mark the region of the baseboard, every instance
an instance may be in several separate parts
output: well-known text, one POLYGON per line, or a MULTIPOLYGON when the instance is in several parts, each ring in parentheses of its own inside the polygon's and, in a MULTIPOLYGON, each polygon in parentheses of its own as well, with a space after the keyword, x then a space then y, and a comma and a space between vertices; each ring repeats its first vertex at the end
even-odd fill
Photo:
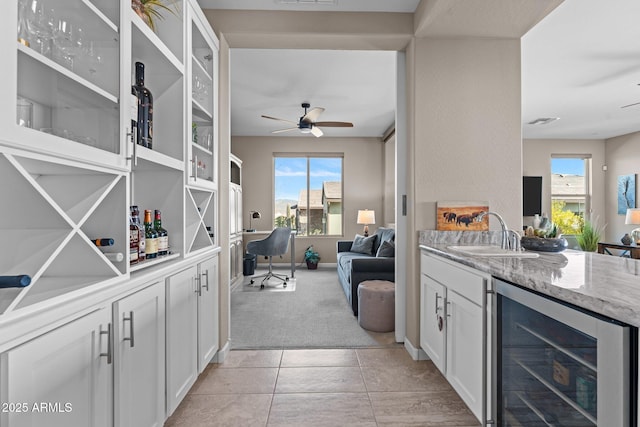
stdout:
POLYGON ((213 358, 211 362, 212 363, 219 363, 217 364, 223 363, 231 349, 230 346, 230 341, 227 341, 223 347, 219 350, 213 358))
POLYGON ((405 348, 412 358, 414 360, 430 360, 430 359, 426 353, 425 351, 420 348, 416 348, 409 340, 409 339, 405 337, 404 342, 404 344, 405 348))

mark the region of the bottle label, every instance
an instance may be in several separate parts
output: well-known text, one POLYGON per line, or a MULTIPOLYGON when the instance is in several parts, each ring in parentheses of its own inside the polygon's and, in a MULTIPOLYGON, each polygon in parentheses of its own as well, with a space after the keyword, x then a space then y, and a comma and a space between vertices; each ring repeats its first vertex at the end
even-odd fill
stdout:
POLYGON ((560 362, 557 360, 553 360, 553 380, 557 383, 564 386, 569 386, 570 382, 570 370, 560 362))
POLYGON ((146 241, 144 231, 143 229, 139 228, 139 259, 143 261, 146 257, 146 241))
POLYGON ((131 98, 130 103, 130 120, 134 122, 138 122, 138 98, 135 94, 131 94, 130 97, 131 98))
POLYGON ((137 247, 135 248, 130 248, 130 263, 136 263, 138 260, 138 249, 137 247))
POLYGON ((147 257, 155 255, 157 255, 158 249, 158 239, 156 238, 147 238, 145 244, 145 253, 147 257))
POLYGON ((168 236, 160 236, 162 237, 158 237, 158 252, 164 254, 166 254, 168 250, 168 236))

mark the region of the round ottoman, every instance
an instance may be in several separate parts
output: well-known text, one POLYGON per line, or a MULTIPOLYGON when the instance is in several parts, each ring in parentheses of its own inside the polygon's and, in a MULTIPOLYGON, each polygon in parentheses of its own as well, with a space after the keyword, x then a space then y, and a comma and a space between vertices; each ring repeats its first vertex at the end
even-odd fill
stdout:
POLYGON ((387 332, 394 331, 395 327, 395 285, 393 282, 380 280, 371 280, 361 282, 358 287, 358 322, 361 327, 368 330, 376 332, 387 332))

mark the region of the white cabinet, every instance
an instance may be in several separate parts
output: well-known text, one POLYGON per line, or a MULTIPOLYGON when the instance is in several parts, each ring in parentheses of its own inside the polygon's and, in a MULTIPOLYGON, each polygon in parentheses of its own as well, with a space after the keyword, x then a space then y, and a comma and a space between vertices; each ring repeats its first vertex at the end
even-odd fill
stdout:
POLYGON ((196 278, 198 274, 197 266, 194 265, 172 275, 166 279, 166 366, 167 416, 171 414, 186 395, 191 386, 195 383, 198 373, 197 364, 198 360, 197 349, 198 333, 197 329, 198 315, 198 289, 196 278))
POLYGON ((112 425, 112 369, 113 357, 111 311, 107 308, 101 308, 8 351, 2 354, 2 385, 0 391, 0 401, 14 404, 27 405, 15 410, 0 413, 0 425, 5 427, 38 426, 65 427, 69 426, 106 427, 112 425))
POLYGON ((187 268, 171 276, 166 279, 166 302, 167 306, 166 337, 167 417, 173 412, 194 383, 198 375, 212 359, 219 347, 218 324, 218 285, 218 255, 187 268))
POLYGON ((115 426, 161 427, 165 418, 165 290, 163 282, 156 282, 151 285, 114 303, 113 307, 115 355, 114 368, 115 397, 114 408, 115 426))
POLYGON ((427 276, 423 274, 421 277, 421 330, 421 335, 420 342, 422 347, 427 353, 434 364, 440 371, 445 371, 445 348, 446 336, 445 321, 446 315, 444 309, 445 287, 427 276))
POLYGON ((219 287, 218 256, 204 261, 198 265, 198 274, 197 278, 198 292, 198 371, 201 373, 212 359, 219 347, 219 322, 218 315, 219 287))
POLYGON ((486 295, 490 292, 491 282, 490 276, 472 269, 422 252, 421 258, 421 280, 420 345, 478 419, 484 423, 490 410, 490 344, 491 335, 490 320, 490 303, 486 295))

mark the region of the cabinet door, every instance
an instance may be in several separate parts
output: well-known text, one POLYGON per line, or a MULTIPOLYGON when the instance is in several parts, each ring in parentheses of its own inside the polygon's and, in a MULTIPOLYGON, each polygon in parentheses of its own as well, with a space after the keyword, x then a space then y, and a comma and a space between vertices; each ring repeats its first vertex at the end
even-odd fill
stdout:
POLYGON ((115 418, 117 426, 161 427, 164 422, 165 409, 164 405, 165 373, 164 353, 165 345, 165 308, 164 287, 162 283, 156 283, 114 303, 115 374, 115 418))
POLYGON ((485 362, 483 350, 483 309, 450 289, 448 289, 446 306, 447 320, 446 378, 478 419, 482 419, 483 367, 485 362))
POLYGON ((167 416, 173 412, 194 383, 197 377, 197 353, 198 289, 196 284, 197 268, 195 265, 166 278, 166 364, 167 416))
POLYGON ((109 309, 100 309, 4 353, 2 357, 2 373, 3 377, 0 401, 15 404, 26 404, 22 412, 10 411, 0 413, 0 423, 3 427, 34 426, 62 427, 75 426, 112 426, 112 355, 111 314, 109 309))
POLYGON ((218 350, 218 256, 202 262, 199 266, 200 272, 199 279, 198 318, 198 369, 201 373, 218 350))
POLYGON ((229 211, 230 229, 230 234, 233 235, 238 232, 237 219, 237 201, 238 193, 236 188, 234 185, 230 185, 229 211))
POLYGON ((422 297, 421 304, 421 346, 439 370, 444 373, 446 368, 445 351, 446 326, 444 306, 445 300, 445 287, 440 284, 429 277, 425 275, 421 275, 421 293, 422 297))

